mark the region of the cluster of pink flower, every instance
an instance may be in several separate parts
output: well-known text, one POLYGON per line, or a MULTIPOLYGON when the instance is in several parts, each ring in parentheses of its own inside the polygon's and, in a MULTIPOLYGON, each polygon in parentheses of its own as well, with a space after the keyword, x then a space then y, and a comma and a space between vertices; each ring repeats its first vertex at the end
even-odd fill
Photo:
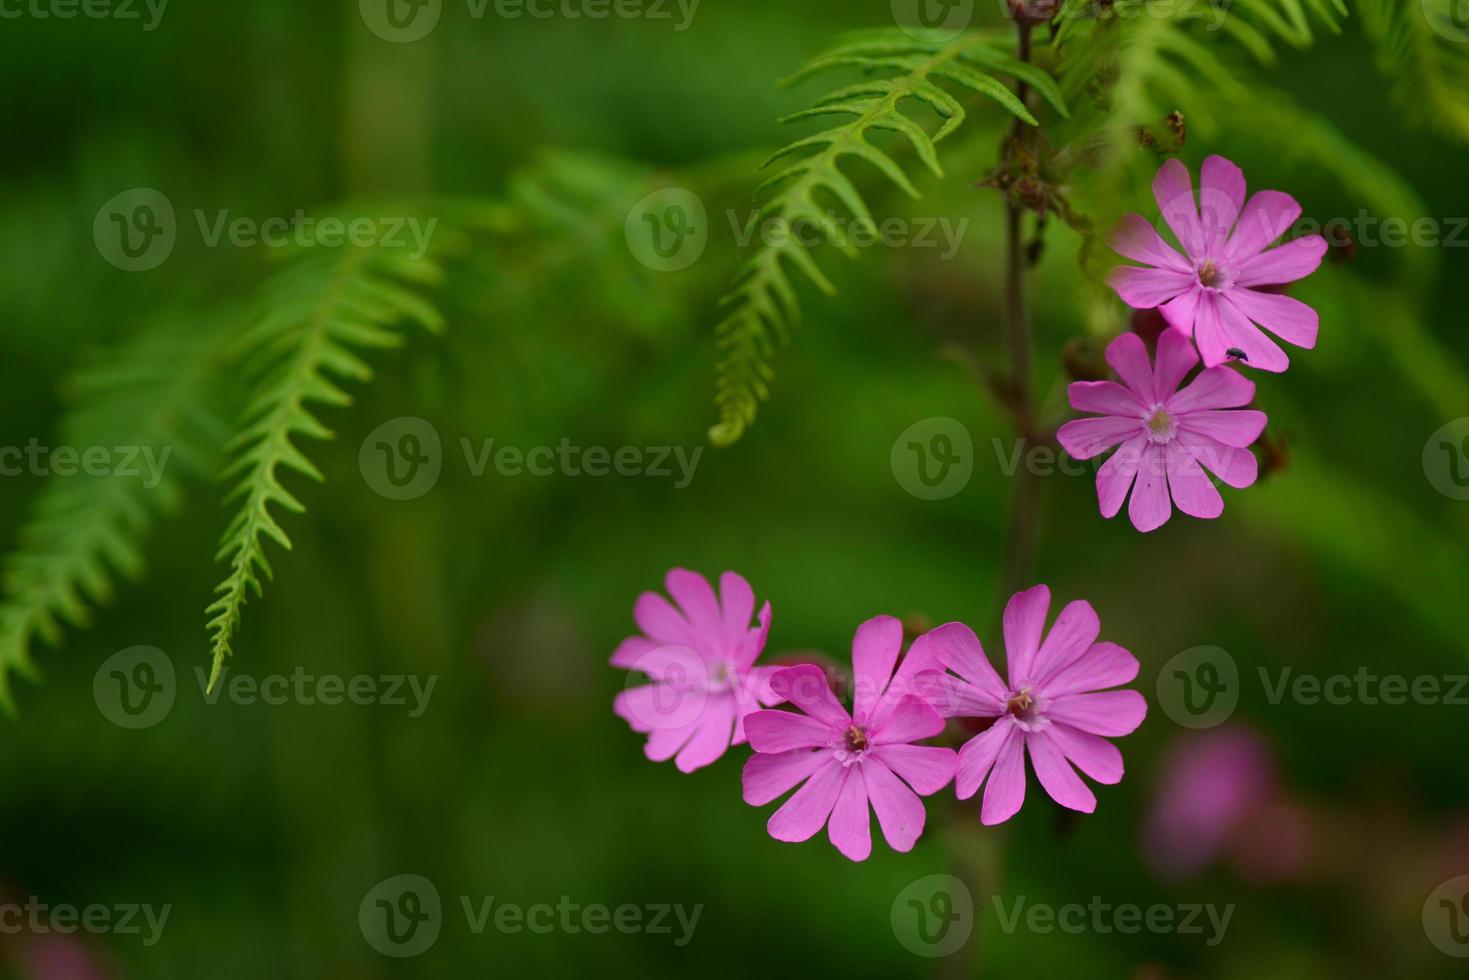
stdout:
POLYGON ((1280 292, 1283 287, 1315 272, 1328 247, 1321 235, 1297 238, 1270 248, 1300 218, 1301 206, 1288 194, 1268 189, 1246 198, 1246 182, 1239 166, 1215 155, 1204 161, 1197 203, 1188 169, 1172 159, 1159 170, 1152 187, 1163 217, 1184 252, 1169 245, 1142 215, 1126 215, 1111 240, 1120 255, 1148 266, 1118 266, 1108 280, 1126 304, 1138 310, 1157 310, 1167 322, 1151 362, 1143 339, 1127 332, 1109 344, 1105 358, 1121 381, 1076 382, 1068 388, 1073 409, 1097 414, 1065 424, 1057 439, 1073 457, 1084 461, 1119 446, 1097 473, 1098 504, 1105 518, 1116 516, 1131 490, 1129 515, 1136 529, 1147 533, 1167 523, 1174 507, 1196 518, 1220 517, 1224 502, 1205 469, 1230 486, 1243 490, 1257 480, 1258 462, 1249 448, 1263 432, 1268 418, 1262 412, 1242 409, 1254 399, 1255 386, 1230 365, 1243 365, 1278 374, 1289 367, 1289 357, 1260 328, 1304 350, 1315 346, 1320 319, 1312 308, 1280 292), (1203 355, 1203 368, 1186 387, 1180 387, 1203 355))
POLYGON ((1103 784, 1116 784, 1124 774, 1121 753, 1108 739, 1134 732, 1146 714, 1146 702, 1136 691, 1118 689, 1136 678, 1139 663, 1125 648, 1099 640, 1100 622, 1089 602, 1068 603, 1047 632, 1050 592, 1044 584, 1011 597, 1003 616, 1008 682, 995 671, 973 631, 960 622, 945 624, 915 639, 904 654, 902 625, 889 615, 859 625, 852 646, 851 709, 838 701, 825 670, 814 664, 756 665, 771 626, 769 602, 752 626, 756 602, 748 581, 733 572, 723 573, 718 594, 698 573, 674 568, 665 579, 672 602, 656 592, 643 593, 633 609, 639 633, 620 643, 610 662, 651 680, 619 693, 613 708, 637 732, 648 734, 644 753, 655 762, 670 759, 685 773, 714 762, 731 746, 748 741, 754 752, 743 768, 744 801, 760 807, 796 790, 770 818, 766 829, 779 841, 804 842, 825 826, 832 844, 849 859, 864 860, 871 852, 870 815, 874 810, 887 843, 897 851, 910 851, 926 824, 922 801, 954 781, 959 799, 969 799, 985 786, 980 816, 984 824, 1002 823, 1019 811, 1025 797, 1025 756, 1045 791, 1064 807, 1092 813, 1097 799, 1076 770, 1103 784), (979 719, 990 724, 958 749, 921 743, 944 733, 947 718, 979 719))

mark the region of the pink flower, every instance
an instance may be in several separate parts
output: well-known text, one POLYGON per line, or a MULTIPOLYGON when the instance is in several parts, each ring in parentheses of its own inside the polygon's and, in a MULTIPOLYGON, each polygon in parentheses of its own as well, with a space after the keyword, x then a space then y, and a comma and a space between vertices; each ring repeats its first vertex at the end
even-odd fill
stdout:
POLYGON ((1198 356, 1183 335, 1168 329, 1159 339, 1156 364, 1150 364, 1144 342, 1135 334, 1123 333, 1108 346, 1105 357, 1124 384, 1109 381, 1072 383, 1067 391, 1073 408, 1102 415, 1069 421, 1056 433, 1061 446, 1074 458, 1086 461, 1119 444, 1121 448, 1098 469, 1096 482, 1101 514, 1110 519, 1117 514, 1131 489, 1130 517, 1137 530, 1148 533, 1169 521, 1174 503, 1183 513, 1200 518, 1218 518, 1223 512, 1222 496, 1203 470, 1207 469, 1231 487, 1249 488, 1258 477, 1258 462, 1249 448, 1263 432, 1268 417, 1257 410, 1229 410, 1248 404, 1254 396, 1255 384, 1227 366, 1205 369, 1180 391, 1179 385, 1198 362, 1198 356))
POLYGON ((851 714, 836 700, 820 667, 805 665, 784 669, 771 678, 771 687, 801 711, 759 710, 745 718, 753 754, 743 770, 744 801, 759 807, 801 785, 771 817, 766 828, 775 840, 803 842, 827 825, 829 839, 844 856, 860 862, 871 853, 869 803, 887 841, 896 851, 910 851, 923 829, 926 813, 918 795, 931 795, 949 783, 954 774, 955 752, 948 748, 911 744, 942 732, 945 720, 918 692, 937 680, 936 665, 915 646, 894 673, 902 644, 902 625, 892 616, 879 616, 859 626, 853 642, 854 694, 851 714))
POLYGON ((1258 326, 1296 346, 1310 350, 1316 343, 1320 317, 1312 308, 1292 298, 1264 288, 1294 282, 1315 272, 1328 248, 1320 235, 1302 237, 1268 249, 1301 215, 1301 207, 1291 196, 1275 190, 1258 191, 1246 201, 1246 183, 1240 168, 1222 157, 1212 156, 1204 161, 1197 207, 1188 169, 1178 160, 1169 160, 1157 173, 1152 187, 1163 216, 1186 255, 1169 246, 1142 215, 1126 215, 1115 230, 1110 246, 1121 255, 1149 267, 1120 266, 1108 278, 1125 303, 1136 309, 1158 308, 1173 327, 1194 338, 1208 368, 1225 363, 1231 350, 1243 353, 1250 366, 1277 373, 1287 369, 1289 357, 1258 326))
POLYGON ((944 686, 950 716, 996 718, 991 726, 959 749, 955 789, 960 800, 972 797, 987 780, 981 811, 982 824, 1004 823, 1019 810, 1025 798, 1025 754, 1043 788, 1060 805, 1083 812, 1094 812, 1097 798, 1072 767, 1103 784, 1116 784, 1125 771, 1120 751, 1106 739, 1130 734, 1143 722, 1147 706, 1142 696, 1134 690, 1107 690, 1134 680, 1140 666, 1132 654, 1114 643, 1097 641, 1101 624, 1090 603, 1081 600, 1067 604, 1045 636, 1050 592, 1043 584, 1012 596, 1002 617, 1009 679, 1004 683, 989 662, 974 632, 961 623, 947 623, 928 634, 933 657, 959 676, 945 675, 944 686))
POLYGON ((644 592, 635 603, 634 618, 642 633, 623 640, 612 656, 610 664, 652 677, 653 683, 624 689, 614 700, 614 711, 637 732, 649 733, 644 752, 654 762, 674 757, 678 769, 687 773, 718 760, 731 745, 745 741, 742 719, 761 703, 776 703, 765 686, 772 669, 752 666, 765 646, 770 620, 769 602, 761 609, 758 626, 751 625, 755 597, 746 579, 730 571, 721 576, 719 598, 703 575, 677 568, 668 571, 665 584, 677 607, 655 592, 644 592))

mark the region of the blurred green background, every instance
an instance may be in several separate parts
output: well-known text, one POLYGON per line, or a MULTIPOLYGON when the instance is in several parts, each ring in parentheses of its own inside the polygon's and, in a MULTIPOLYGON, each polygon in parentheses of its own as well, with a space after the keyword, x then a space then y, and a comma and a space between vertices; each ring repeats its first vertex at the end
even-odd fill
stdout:
MULTIPOLYGON (((309 511, 283 520, 295 549, 269 548, 277 578, 247 607, 232 672, 436 676, 430 707, 208 704, 199 692, 224 485, 188 478, 179 509, 147 538, 147 573, 55 648, 35 643, 44 684, 19 683, 0 758, 0 901, 172 905, 163 937, 0 934, 0 972, 15 977, 747 976, 754 971, 863 977, 957 975, 1173 978, 1451 977, 1464 969, 1426 938, 1421 907, 1434 887, 1469 870, 1465 707, 1270 704, 1256 670, 1453 676, 1469 672, 1469 505, 1436 491, 1422 463, 1428 436, 1469 411, 1463 302, 1469 247, 1361 247, 1296 290, 1322 313, 1321 343, 1282 377, 1260 377, 1260 401, 1290 461, 1252 490, 1227 491, 1221 521, 1174 520, 1152 536, 1099 517, 1090 477, 1046 478, 1038 575, 1060 602, 1089 598, 1108 638, 1137 653, 1151 716, 1122 746, 1129 772, 1088 817, 1068 818, 1031 782, 1028 806, 1002 829, 980 829, 977 803, 929 800, 929 830, 914 851, 850 864, 823 840, 780 845, 740 797, 741 748, 691 776, 651 762, 609 705, 624 678, 605 661, 631 627, 632 602, 671 566, 740 571, 775 609, 767 655, 814 649, 845 660, 856 624, 879 613, 969 622, 998 657, 998 568, 1008 519, 1007 424, 965 364, 1000 358, 1002 202, 981 188, 1007 120, 981 100, 915 202, 863 174, 877 214, 968 220, 961 251, 873 248, 854 263, 825 248, 818 259, 841 291, 833 301, 803 289, 807 321, 777 358, 773 396, 741 443, 703 452, 689 487, 658 478, 471 475, 459 444, 702 447, 713 413, 716 301, 740 260, 726 213, 748 214, 757 163, 792 135, 774 121, 832 86, 775 84, 842 30, 892 24, 887 2, 704 0, 687 30, 649 19, 474 18, 453 1, 428 39, 391 45, 367 30, 355 3, 196 5, 174 0, 151 32, 134 20, 22 16, 0 20, 0 80, 7 92, 0 186, 0 445, 58 444, 75 372, 163 322, 230 330, 277 259, 262 248, 205 247, 192 211, 257 217, 330 212, 346 200, 397 200, 467 229, 434 296, 448 331, 369 358, 378 376, 321 416, 337 437, 310 450, 326 482, 286 477, 309 511), (1157 706, 1155 683, 1169 658, 1199 644, 1227 649, 1245 679, 1235 719, 1266 743, 1302 840, 1280 875, 1247 875, 1223 859, 1184 879, 1160 876, 1147 861, 1146 820, 1184 730, 1157 706), (704 906, 690 944, 660 935, 472 934, 458 905, 461 895, 507 902, 704 906), (1227 937, 1003 932, 991 895, 1039 903, 1234 904, 1227 937), (913 880, 959 867, 974 873, 975 935, 962 958, 936 963, 910 954, 889 924, 895 899, 913 880), (444 931, 422 957, 394 961, 363 941, 357 908, 374 884, 402 872, 428 876, 445 900, 444 931), (623 225, 635 202, 666 185, 693 189, 712 217, 708 251, 686 271, 661 274, 633 259, 623 225), (103 261, 91 233, 100 206, 138 186, 163 190, 179 214, 178 246, 159 269, 130 274, 103 261), (426 418, 444 440, 444 473, 430 494, 400 503, 375 493, 358 468, 363 438, 399 415, 426 418), (111 654, 143 643, 166 651, 178 674, 178 698, 166 720, 142 731, 114 726, 92 698, 93 675, 111 654), (959 419, 975 439, 974 477, 951 499, 920 501, 895 480, 889 451, 904 428, 935 415, 959 419)), ((1182 154, 1192 167, 1213 151, 1239 161, 1253 185, 1290 191, 1313 218, 1469 216, 1463 141, 1405 115, 1356 20, 1246 73, 1284 95, 1207 105, 1182 154)), ((1126 312, 1080 271, 1075 236, 1057 226, 1033 279, 1039 389, 1054 414, 1064 409, 1061 349, 1070 337, 1121 330, 1126 312)), ((1139 152, 1120 177, 1081 193, 1101 227, 1128 210, 1152 211, 1145 184, 1158 160, 1139 152)), ((45 481, 31 474, 0 479, 0 542, 11 551, 45 481)))

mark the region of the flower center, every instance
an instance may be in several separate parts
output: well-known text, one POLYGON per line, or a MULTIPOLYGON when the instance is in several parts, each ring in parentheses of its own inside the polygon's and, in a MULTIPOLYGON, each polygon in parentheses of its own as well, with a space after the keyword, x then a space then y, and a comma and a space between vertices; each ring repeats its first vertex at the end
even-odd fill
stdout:
POLYGON ((722 691, 731 686, 734 677, 734 673, 728 662, 718 661, 710 668, 708 686, 708 690, 712 692, 722 691))
POLYGON ((1049 726, 1049 721, 1043 715, 1044 702, 1029 688, 1023 688, 1009 694, 1005 703, 1005 711, 1014 718, 1024 731, 1039 731, 1049 726))
POLYGON ((864 728, 853 723, 843 733, 837 746, 836 755, 837 759, 845 766, 861 760, 870 744, 869 737, 864 728))
POLYGON ((1226 289, 1231 283, 1231 279, 1227 271, 1219 266, 1213 259, 1208 259, 1197 268, 1198 282, 1206 288, 1217 289, 1226 289))
POLYGON ((1159 406, 1146 421, 1147 434, 1150 442, 1161 445, 1171 442, 1176 433, 1176 423, 1172 416, 1159 406))

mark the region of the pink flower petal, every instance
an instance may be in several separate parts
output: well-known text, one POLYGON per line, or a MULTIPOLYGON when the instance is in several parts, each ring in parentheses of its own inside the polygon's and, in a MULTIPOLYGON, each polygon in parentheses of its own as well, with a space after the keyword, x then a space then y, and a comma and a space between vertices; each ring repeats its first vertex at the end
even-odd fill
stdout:
POLYGON ((1203 467, 1213 473, 1228 485, 1237 489, 1247 488, 1255 483, 1258 476, 1258 459, 1248 449, 1232 448, 1182 428, 1176 439, 1193 454, 1203 467))
POLYGON ((1235 273, 1235 286, 1240 287, 1287 284, 1305 278, 1316 271, 1328 249, 1326 240, 1319 235, 1295 239, 1260 254, 1240 264, 1235 273))
POLYGON ((1029 734, 1026 739, 1026 746, 1038 780, 1051 798, 1063 806, 1076 811, 1088 813, 1094 812, 1096 805, 1095 795, 1076 774, 1047 730, 1029 734))
POLYGON ((771 605, 768 600, 761 608, 756 626, 745 633, 733 662, 737 669, 747 670, 763 651, 767 641, 771 620, 771 605))
POLYGON ((887 687, 903 644, 903 631, 901 622, 892 616, 877 616, 861 624, 856 631, 852 648, 852 659, 854 678, 854 701, 853 718, 864 725, 871 716, 872 710, 887 687))
POLYGON ((1216 305, 1225 342, 1230 347, 1245 352, 1250 367, 1274 373, 1284 372, 1289 366, 1289 358, 1280 347, 1257 327, 1226 297, 1221 297, 1216 305))
POLYGON ((1068 387, 1068 395, 1072 408, 1080 412, 1090 412, 1106 415, 1124 416, 1140 419, 1146 414, 1146 407, 1130 389, 1111 381, 1072 382, 1068 387))
POLYGON ((1012 716, 1006 715, 999 719, 990 727, 964 744, 959 751, 956 760, 955 783, 957 799, 966 800, 973 796, 989 775, 1000 752, 1010 739, 1018 739, 1020 734, 1012 716))
POLYGON ((642 593, 636 601, 633 612, 635 621, 641 632, 660 645, 675 645, 694 646, 694 637, 687 621, 663 595, 651 591, 642 593))
POLYGON ((859 767, 867 798, 876 814, 885 839, 895 851, 904 852, 910 851, 923 831, 925 823, 925 810, 920 798, 881 762, 868 756, 859 767))
POLYGON ((846 767, 841 786, 828 825, 828 837, 837 850, 850 860, 857 861, 865 860, 871 853, 870 811, 868 805, 868 794, 860 766, 846 767))
POLYGON ((1176 441, 1168 445, 1168 483, 1172 500, 1179 510, 1192 517, 1203 519, 1215 519, 1223 514, 1224 502, 1217 489, 1188 450, 1176 441))
POLYGON ((1047 715, 1055 722, 1061 722, 1091 734, 1114 737, 1130 734, 1140 725, 1146 715, 1147 705, 1140 693, 1131 690, 1074 694, 1055 698, 1048 704, 1047 715))
POLYGON ((1025 794, 1025 774, 1024 751, 1026 736, 1017 728, 1013 728, 1011 735, 1000 748, 988 780, 981 809, 981 822, 986 825, 995 825, 1010 819, 1023 805, 1025 794))
POLYGON ((1105 358, 1114 371, 1142 403, 1146 404, 1152 400, 1154 387, 1152 367, 1145 344, 1136 333, 1127 332, 1120 335, 1110 342, 1105 352, 1105 358))
POLYGON ((722 618, 721 632, 730 651, 735 651, 750 630, 755 606, 755 599, 753 591, 747 580, 734 572, 726 571, 721 576, 719 589, 722 618))
POLYGON ((730 745, 735 718, 735 705, 733 697, 727 696, 717 698, 711 697, 693 735, 676 757, 675 764, 680 771, 687 773, 712 763, 724 755, 730 745))
POLYGON ((1046 730, 1070 761, 1085 775, 1098 782, 1109 785, 1119 783, 1124 773, 1124 765, 1121 752, 1110 742, 1098 736, 1077 729, 1062 723, 1054 723, 1046 730))
POLYGON ((1146 218, 1137 214, 1127 214, 1119 221, 1109 241, 1110 247, 1123 257, 1146 265, 1188 274, 1193 270, 1188 260, 1165 242, 1146 218))
MULTIPOLYGON (((722 632, 723 618, 713 588, 703 575, 681 568, 673 568, 666 574, 665 586, 669 594, 680 607, 693 633, 711 638, 719 638, 722 632)), ((720 650, 721 655, 730 651, 720 650)))
POLYGON ((944 729, 944 719, 930 704, 916 696, 905 696, 889 711, 878 717, 868 733, 872 744, 904 744, 938 735, 944 729))
POLYGON ((1151 309, 1161 306, 1187 290, 1194 284, 1195 278, 1190 274, 1168 270, 1130 266, 1118 266, 1108 274, 1107 281, 1127 305, 1135 309, 1151 309))
POLYGON ((682 727, 651 730, 644 746, 644 754, 650 761, 663 762, 674 756, 690 739, 698 727, 698 721, 682 727))
POLYGON ((1175 393, 1183 380, 1199 363, 1199 357, 1188 337, 1176 330, 1165 330, 1159 338, 1154 373, 1155 377, 1154 396, 1160 402, 1165 401, 1175 393))
POLYGON ((1244 316, 1294 346, 1309 350, 1316 345, 1319 329, 1319 316, 1313 308, 1289 296, 1240 288, 1230 290, 1228 299, 1244 316))
POLYGON ((1167 488, 1166 457, 1161 446, 1150 444, 1144 448, 1141 462, 1129 505, 1129 518, 1139 532, 1147 533, 1157 529, 1169 520, 1172 510, 1167 488))
POLYGON ((1301 215, 1301 207, 1290 195, 1274 190, 1263 190, 1251 196, 1243 208, 1237 225, 1226 247, 1227 257, 1236 263, 1241 263, 1257 255, 1282 236, 1301 215))
POLYGON ((632 668, 637 661, 658 648, 659 644, 643 636, 630 636, 623 640, 614 651, 610 661, 612 666, 627 669, 632 668))
POLYGON ((825 824, 835 804, 848 769, 828 755, 826 763, 773 814, 767 824, 767 831, 775 839, 787 842, 802 842, 814 836, 825 824))
POLYGON ((649 684, 627 688, 617 694, 613 704, 614 713, 625 720, 634 731, 645 732, 676 729, 682 731, 698 724, 712 698, 701 688, 692 688, 682 685, 656 682, 649 684))
POLYGON ((1220 301, 1218 293, 1204 291, 1200 296, 1195 319, 1193 336, 1205 367, 1210 368, 1224 364, 1228 360, 1227 351, 1231 345, 1225 334, 1219 311, 1220 301))
POLYGON ((1255 443, 1265 429, 1268 420, 1265 413, 1255 410, 1203 410, 1178 416, 1179 427, 1209 438, 1224 445, 1239 448, 1247 448, 1255 443))
POLYGON ((776 673, 770 679, 771 690, 829 728, 850 724, 851 718, 832 693, 825 672, 821 667, 809 663, 787 668, 776 673))
POLYGON ((1033 664, 1030 677, 1023 680, 1014 680, 1017 687, 1029 684, 1041 685, 1044 678, 1054 676, 1087 652, 1095 642, 1100 632, 1099 618, 1090 603, 1084 600, 1075 600, 1066 605, 1056 619, 1045 639, 1033 664))
POLYGON ((1139 663, 1131 653, 1115 643, 1104 641, 1091 645, 1083 656, 1039 684, 1044 695, 1052 699, 1075 694, 1106 690, 1132 681, 1138 675, 1139 663))
POLYGON ((870 750, 868 757, 879 759, 912 787, 920 796, 928 796, 944 788, 954 778, 958 757, 954 750, 937 745, 878 745, 870 750))
POLYGON ((1232 162, 1222 157, 1216 155, 1206 158, 1202 166, 1200 184, 1200 222, 1209 254, 1220 254, 1246 200, 1246 181, 1240 168, 1232 162))
POLYGON ((743 720, 744 732, 752 748, 759 753, 779 753, 799 749, 827 746, 835 735, 830 725, 803 714, 776 709, 761 709, 745 715, 743 720))
POLYGON ((754 806, 762 806, 778 798, 808 778, 832 758, 830 753, 823 749, 808 750, 803 749, 779 753, 754 753, 747 759, 742 772, 743 801, 754 806))
POLYGON ((1175 396, 1167 401, 1165 407, 1168 412, 1180 418, 1202 410, 1234 408, 1249 404, 1255 396, 1255 384, 1233 369, 1226 367, 1218 367, 1204 371, 1192 382, 1175 396))
POLYGON ((1117 516, 1136 478, 1144 450, 1148 443, 1146 436, 1140 435, 1124 445, 1098 469, 1096 480, 1100 512, 1107 519, 1117 516))
POLYGON ((1193 337, 1200 303, 1205 292, 1202 286, 1197 284, 1192 288, 1182 293, 1157 309, 1172 328, 1188 337, 1193 337))
POLYGON ((1203 254, 1205 242, 1199 222, 1198 211, 1194 197, 1191 176, 1187 168, 1181 161, 1172 158, 1162 166, 1155 177, 1153 184, 1154 195, 1162 214, 1189 258, 1200 258, 1203 254))
POLYGON ((953 622, 937 627, 915 641, 914 650, 918 649, 921 644, 929 649, 938 664, 953 671, 974 688, 977 695, 990 701, 1001 708, 1007 693, 1007 688, 990 662, 973 630, 963 623, 953 622))
POLYGON ((1010 597, 1003 614, 1003 630, 1007 660, 1007 674, 1012 687, 1030 675, 1032 664, 1038 651, 1044 630, 1050 601, 1050 592, 1046 585, 1037 585, 1010 597))
POLYGON ((1079 460, 1090 459, 1138 434, 1144 423, 1137 417, 1102 416, 1072 420, 1062 425, 1057 434, 1058 442, 1072 458, 1079 460))

